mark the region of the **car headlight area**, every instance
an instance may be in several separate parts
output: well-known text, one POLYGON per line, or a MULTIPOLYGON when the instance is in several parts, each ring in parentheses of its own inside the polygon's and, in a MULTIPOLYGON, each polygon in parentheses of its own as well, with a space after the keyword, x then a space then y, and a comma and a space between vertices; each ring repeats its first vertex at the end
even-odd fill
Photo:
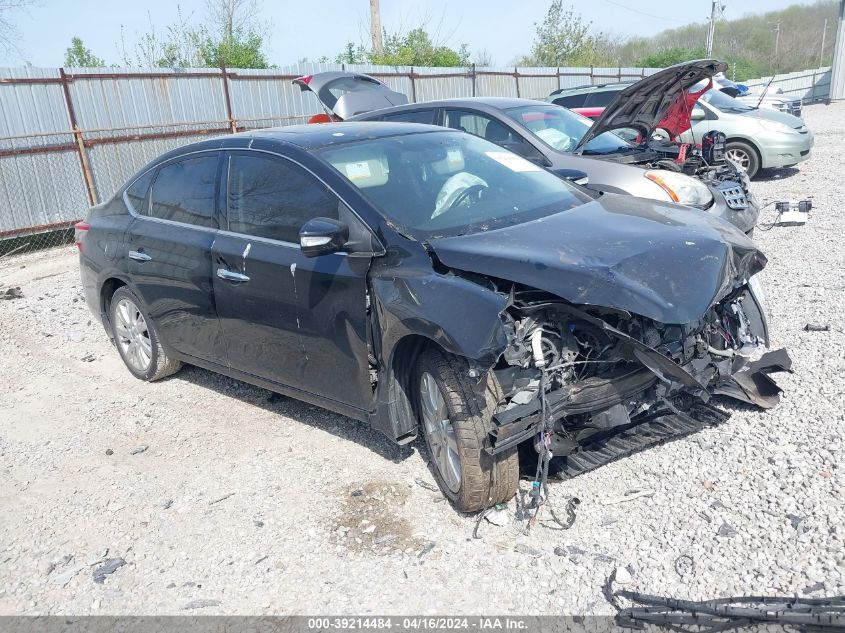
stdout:
POLYGON ((709 207, 713 201, 713 195, 707 186, 698 180, 683 174, 665 170, 647 170, 643 175, 658 185, 666 192, 672 201, 680 204, 701 207, 709 207))

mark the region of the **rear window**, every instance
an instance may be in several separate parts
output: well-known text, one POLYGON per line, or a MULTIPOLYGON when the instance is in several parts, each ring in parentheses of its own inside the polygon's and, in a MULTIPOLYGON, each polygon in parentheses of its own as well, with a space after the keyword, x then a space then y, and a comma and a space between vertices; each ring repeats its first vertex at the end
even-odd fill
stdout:
POLYGON ((136 214, 143 215, 148 215, 148 198, 149 190, 155 170, 153 169, 138 178, 126 191, 126 195, 133 210, 136 214))
POLYGON ((388 114, 380 117, 380 120, 388 122, 402 122, 426 124, 434 124, 434 110, 427 109, 429 110, 419 110, 407 112, 402 112, 394 114, 388 114))
POLYGON ((353 77, 342 77, 331 81, 321 88, 319 92, 319 98, 328 108, 333 109, 339 98, 347 93, 375 90, 384 87, 379 82, 363 76, 357 76, 353 77))
POLYGON ((582 94, 568 95, 569 96, 558 97, 553 100, 553 104, 568 108, 578 108, 582 107, 586 100, 586 94, 582 94))
POLYGON ((590 93, 585 106, 583 107, 606 107, 612 102, 621 90, 604 90, 602 91, 590 93))

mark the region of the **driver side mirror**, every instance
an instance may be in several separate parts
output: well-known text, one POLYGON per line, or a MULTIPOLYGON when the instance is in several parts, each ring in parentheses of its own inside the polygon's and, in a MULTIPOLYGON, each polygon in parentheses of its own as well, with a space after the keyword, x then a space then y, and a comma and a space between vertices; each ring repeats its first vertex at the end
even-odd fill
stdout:
POLYGON ((323 217, 318 217, 310 220, 303 225, 299 232, 300 246, 302 253, 307 257, 313 257, 340 252, 347 243, 349 236, 349 226, 336 220, 323 217))
POLYGON ((690 120, 695 121, 702 120, 706 119, 704 109, 697 105, 694 106, 690 115, 690 120))

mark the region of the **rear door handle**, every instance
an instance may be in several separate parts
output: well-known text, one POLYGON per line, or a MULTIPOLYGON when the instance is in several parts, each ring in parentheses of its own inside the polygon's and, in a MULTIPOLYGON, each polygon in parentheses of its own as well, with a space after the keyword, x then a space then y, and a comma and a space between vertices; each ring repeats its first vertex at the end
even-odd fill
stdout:
POLYGON ((240 273, 234 272, 224 268, 217 268, 217 276, 222 279, 229 281, 236 282, 247 282, 251 279, 248 276, 240 273))
POLYGON ((149 261, 153 258, 147 254, 141 251, 130 250, 128 254, 129 258, 136 261, 143 262, 149 261))

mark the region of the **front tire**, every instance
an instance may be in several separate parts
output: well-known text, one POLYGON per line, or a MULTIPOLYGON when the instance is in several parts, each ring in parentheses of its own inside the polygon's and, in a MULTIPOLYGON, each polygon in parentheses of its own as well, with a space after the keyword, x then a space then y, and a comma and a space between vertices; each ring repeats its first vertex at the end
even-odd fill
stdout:
POLYGON ((749 179, 753 179, 759 171, 760 167, 760 159, 755 148, 749 144, 741 141, 729 141, 725 146, 725 158, 731 161, 741 169, 745 171, 749 179))
POLYGON ((113 295, 109 308, 109 317, 115 344, 122 359, 129 370, 135 377, 141 380, 152 382, 173 374, 181 368, 181 362, 169 358, 160 343, 154 325, 142 306, 142 302, 125 286, 118 289, 113 295))
POLYGON ((507 501, 517 493, 519 472, 517 448, 492 457, 485 449, 491 418, 499 402, 500 388, 492 373, 488 374, 483 397, 476 397, 473 381, 468 377, 469 367, 465 359, 430 348, 420 357, 414 378, 416 390, 416 411, 429 453, 435 477, 443 493, 460 511, 473 512, 507 501))

